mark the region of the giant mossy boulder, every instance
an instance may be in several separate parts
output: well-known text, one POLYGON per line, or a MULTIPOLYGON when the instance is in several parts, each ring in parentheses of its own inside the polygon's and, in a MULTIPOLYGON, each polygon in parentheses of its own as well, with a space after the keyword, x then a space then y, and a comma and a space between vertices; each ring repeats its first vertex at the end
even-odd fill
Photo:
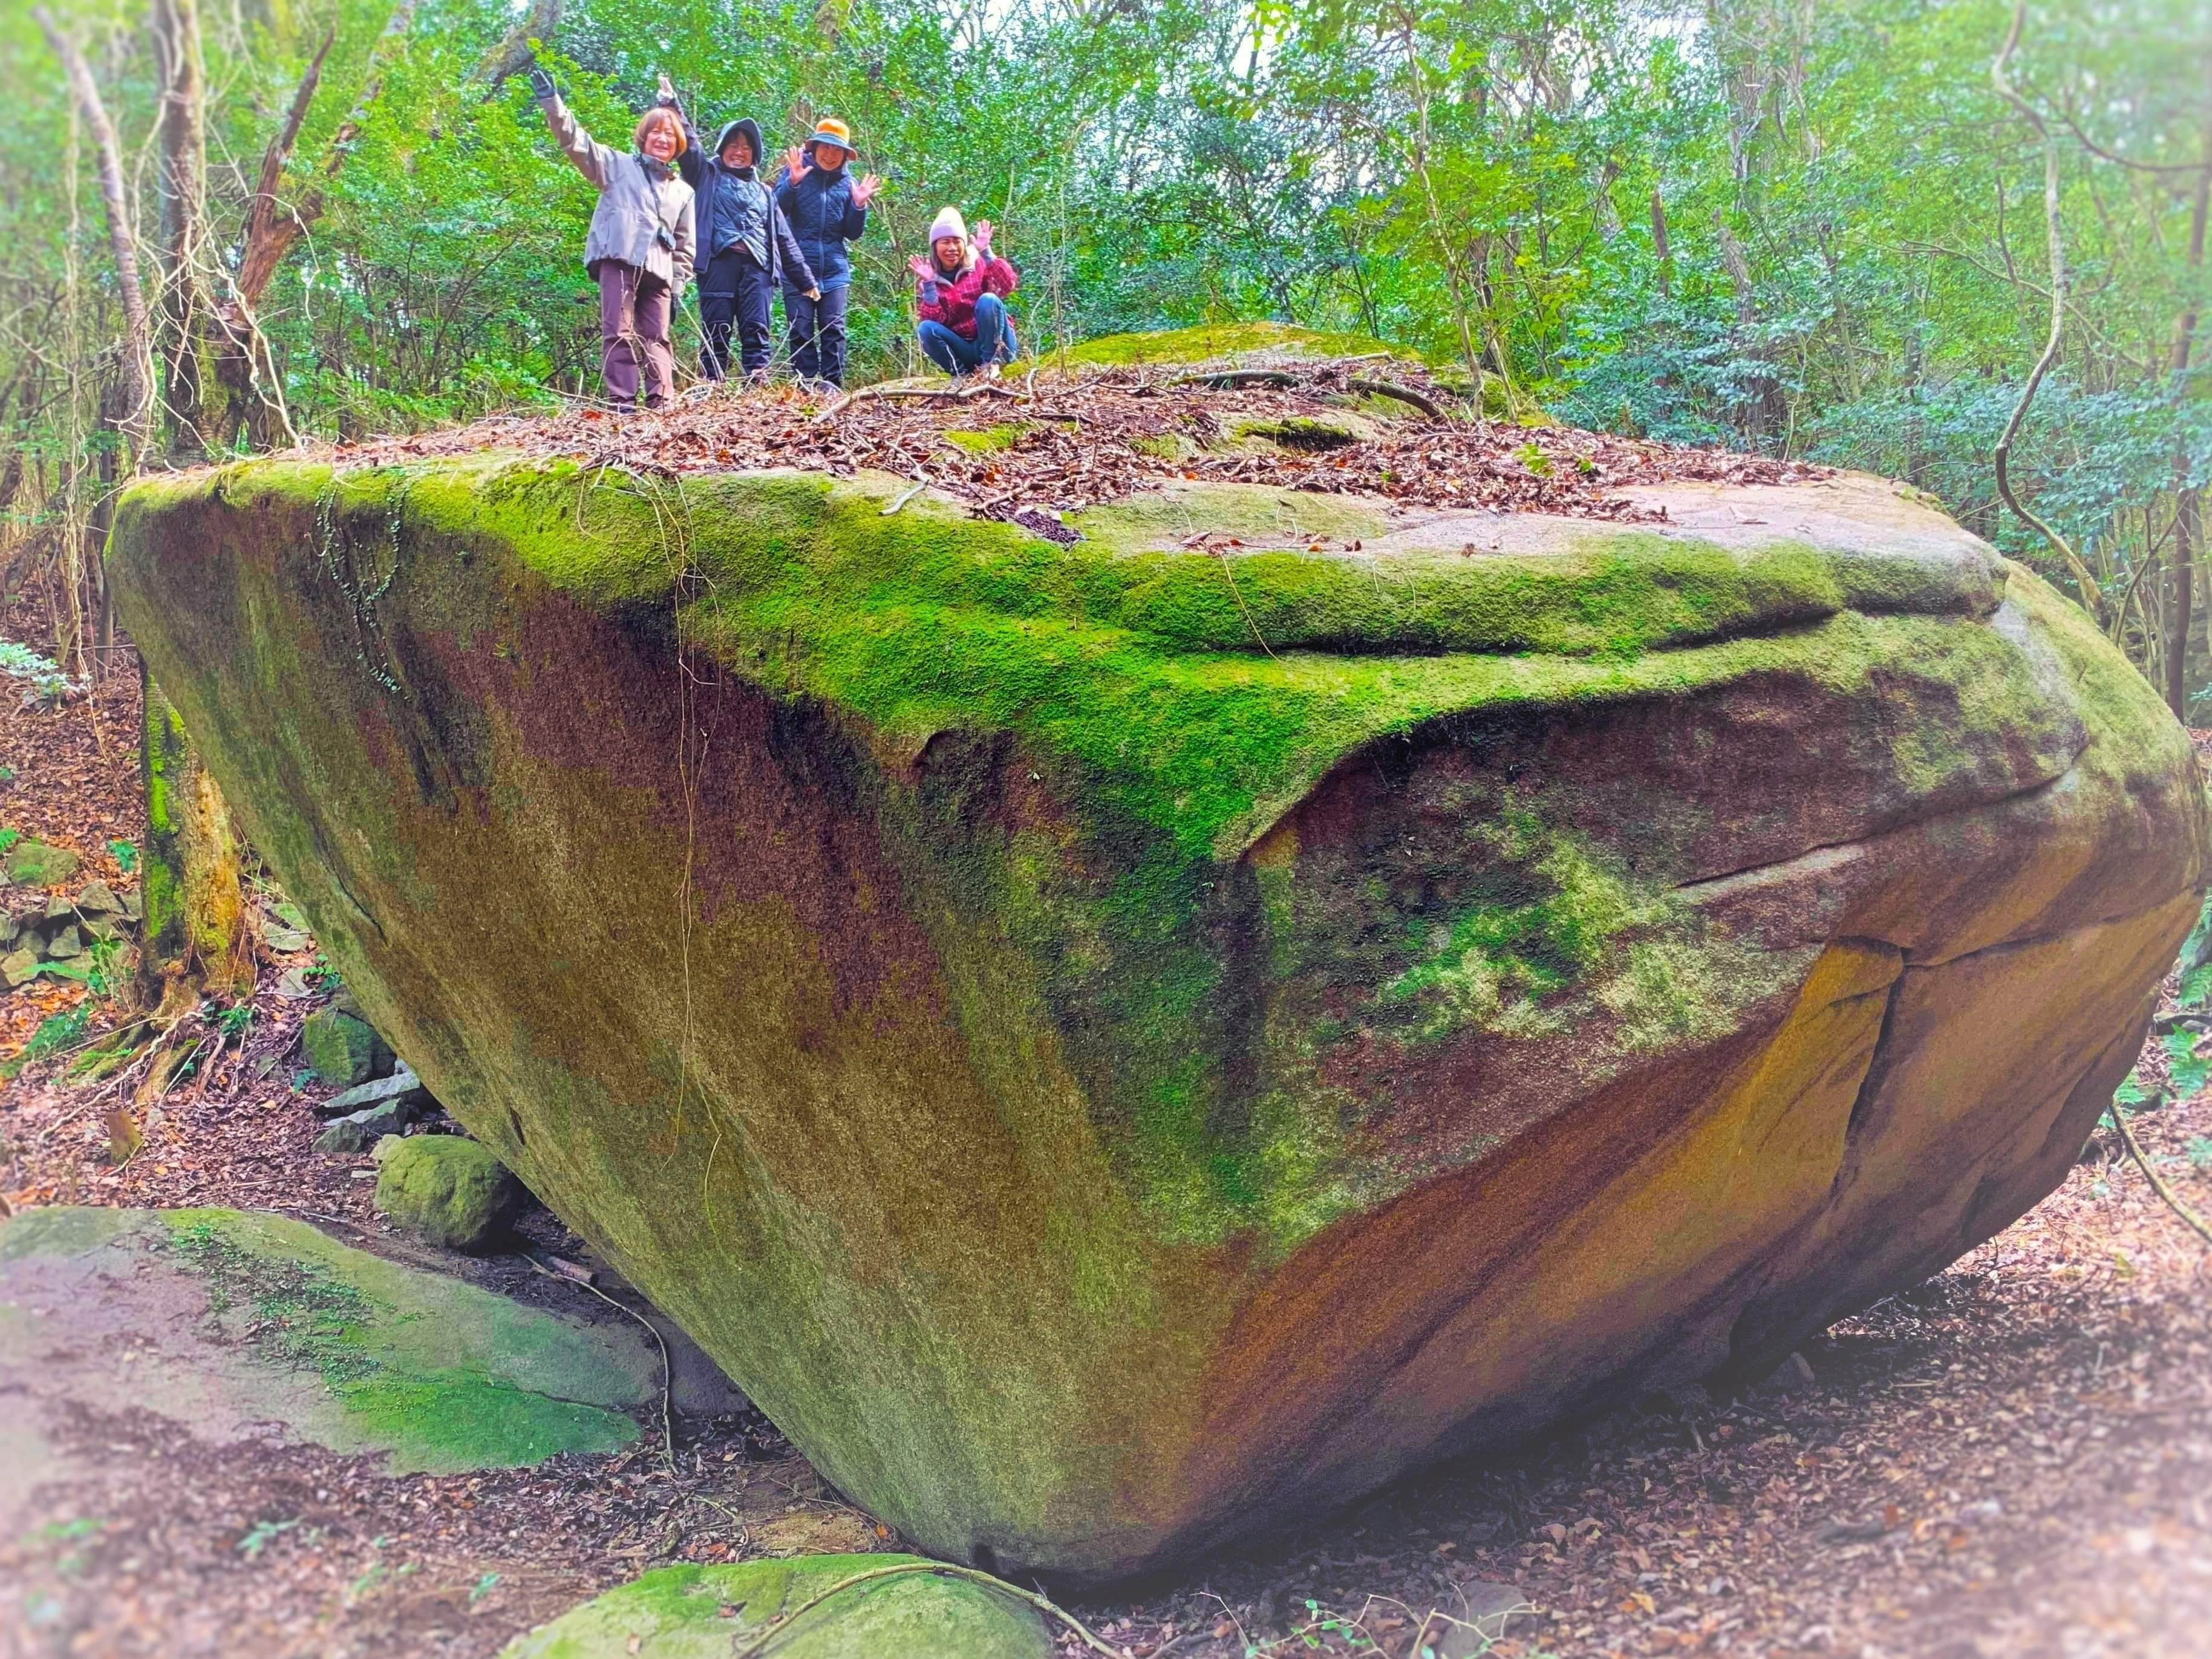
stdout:
POLYGON ((1646 489, 1669 526, 1455 514, 1243 486, 1175 486, 1083 515, 1067 547, 908 492, 902 480, 760 471, 668 483, 575 464, 486 456, 374 468, 267 461, 143 482, 120 503, 110 566, 128 624, 251 834, 362 1000, 456 1118, 692 1333, 837 1485, 937 1553, 1005 1571, 1098 1580, 1315 1513, 1430 1460, 1500 1443, 1638 1389, 1769 1367, 1809 1331, 1944 1266, 2058 1182, 2131 1060, 2203 881, 2208 817, 2184 732, 2074 605, 1937 514, 1873 480, 1646 489))

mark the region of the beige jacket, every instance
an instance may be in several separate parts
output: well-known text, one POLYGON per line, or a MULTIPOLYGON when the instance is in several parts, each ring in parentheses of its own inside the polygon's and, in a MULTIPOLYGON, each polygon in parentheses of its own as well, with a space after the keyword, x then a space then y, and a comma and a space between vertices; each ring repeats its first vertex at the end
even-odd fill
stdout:
POLYGON ((696 242, 694 193, 672 165, 665 167, 635 153, 621 153, 595 141, 558 96, 539 101, 550 130, 568 157, 600 193, 586 244, 585 264, 589 270, 605 258, 643 269, 680 289, 692 276, 696 242), (665 242, 656 234, 658 228, 667 231, 665 242))

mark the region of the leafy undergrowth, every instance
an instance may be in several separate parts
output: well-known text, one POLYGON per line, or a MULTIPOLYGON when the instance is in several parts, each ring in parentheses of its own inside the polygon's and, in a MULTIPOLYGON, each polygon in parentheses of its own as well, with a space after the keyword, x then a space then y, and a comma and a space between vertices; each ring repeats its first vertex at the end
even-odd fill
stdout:
MULTIPOLYGON (((2059 1191, 2016 1225, 1931 1281, 1838 1325, 1804 1350, 1811 1380, 1728 1401, 1692 1390, 1652 1397, 1503 1461, 1440 1468, 1262 1551, 1194 1562, 1182 1573, 1071 1609, 1135 1659, 1279 1659, 1315 1653, 1409 1659, 1417 1642, 1445 1659, 1484 1650, 1468 1623, 1503 1591, 1532 1609, 1487 1650, 1506 1659, 1707 1654, 2202 1659, 2212 1598, 2212 1257, 2152 1194, 2105 1130, 2059 1191)), ((840 1499, 757 1413, 676 1419, 672 1469, 652 1432, 626 1452, 488 1475, 390 1477, 375 1461, 260 1442, 216 1447, 155 1410, 56 1425, 76 1468, 40 1490, 0 1546, 0 1623, 32 1650, 138 1654, 484 1656, 584 1596, 660 1564, 901 1546, 902 1540, 840 1499)), ((315 1085, 295 1077, 298 1023, 321 999, 311 942, 271 952, 252 1000, 207 1014, 200 1029, 227 1040, 174 1082, 120 1162, 94 1085, 70 1082, 60 1053, 32 1061, 0 1099, 0 1189, 10 1201, 276 1208, 337 1228, 348 1242, 391 1249, 370 1211, 367 1161, 313 1152, 315 1085)), ((2179 1192, 2212 1209, 2212 1115, 2188 1011, 2172 999, 2137 1072, 2134 1132, 2179 1192)), ((85 757, 41 776, 15 757, 40 750, 9 723, 17 821, 86 852, 131 826, 135 773, 85 757)), ((588 1315, 591 1298, 507 1255, 445 1265, 486 1285, 588 1315)), ((582 1248, 541 1212, 524 1224, 531 1243, 568 1255, 582 1248)), ((84 724, 68 702, 37 718, 84 724)))

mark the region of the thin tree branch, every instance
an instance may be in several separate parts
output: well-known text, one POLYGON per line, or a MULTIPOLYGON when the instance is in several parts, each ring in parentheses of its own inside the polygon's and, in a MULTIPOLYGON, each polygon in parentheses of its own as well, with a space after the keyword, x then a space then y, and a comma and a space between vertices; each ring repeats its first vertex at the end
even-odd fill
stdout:
POLYGON ((2104 597, 2090 570, 2065 537, 2021 503, 2010 482, 2008 466, 2011 447, 2043 380, 2057 359, 2062 339, 2066 308, 2067 276, 2059 204, 2059 173, 2056 144, 2048 127, 2035 109, 2014 90, 2006 74, 2007 65, 2019 43, 2026 17, 2026 0, 2018 0, 2006 39, 1990 69, 1994 87, 2034 129, 2042 141, 2045 161, 2045 200, 2051 295, 2051 323, 2046 343, 2018 399, 1992 455, 1996 489, 2002 500, 2021 520, 2039 532, 2060 555, 2075 579, 2083 604, 2100 623, 2106 615, 2104 597))
POLYGON ((2107 1115, 2114 1124, 2125 1147, 2157 1194, 2208 1245, 2212 1245, 2212 1226, 2185 1203, 2156 1170, 2134 1135, 2122 1108, 2116 1102, 2107 1115))

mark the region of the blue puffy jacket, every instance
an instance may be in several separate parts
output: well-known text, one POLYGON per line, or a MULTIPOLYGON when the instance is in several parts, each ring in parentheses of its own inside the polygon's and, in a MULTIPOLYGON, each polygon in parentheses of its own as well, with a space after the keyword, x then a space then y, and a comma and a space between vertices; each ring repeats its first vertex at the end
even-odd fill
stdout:
POLYGON ((849 285, 852 272, 846 245, 865 233, 867 210, 852 201, 849 164, 831 173, 812 166, 794 182, 785 173, 780 174, 775 195, 818 286, 824 291, 849 285))

